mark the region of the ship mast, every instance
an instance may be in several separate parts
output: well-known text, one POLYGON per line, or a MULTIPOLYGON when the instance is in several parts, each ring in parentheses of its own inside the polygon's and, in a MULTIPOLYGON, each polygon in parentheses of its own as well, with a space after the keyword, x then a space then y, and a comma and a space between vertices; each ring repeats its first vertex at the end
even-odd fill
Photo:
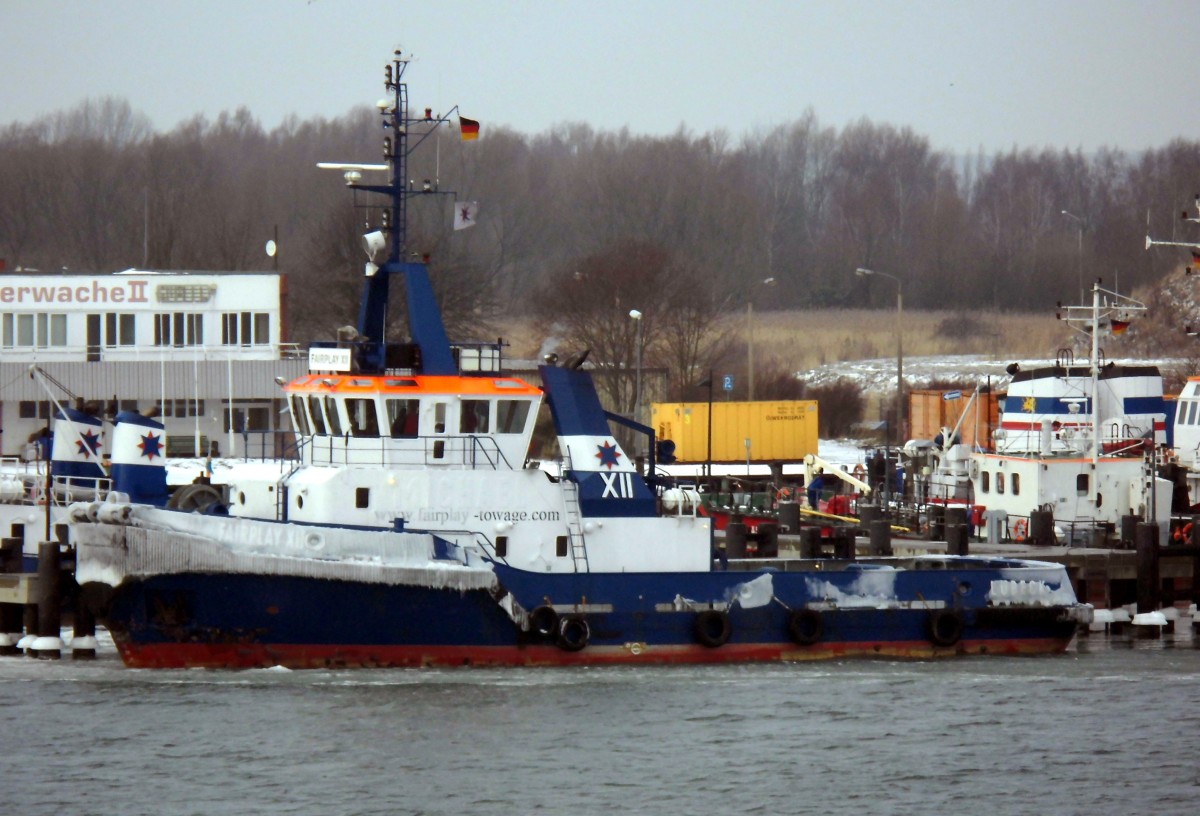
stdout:
POLYGON ((1089 492, 1092 501, 1096 502, 1099 489, 1097 477, 1099 472, 1101 419, 1098 406, 1101 350, 1099 344, 1101 332, 1121 331, 1137 316, 1147 311, 1145 304, 1127 296, 1105 289, 1096 280, 1092 289, 1092 302, 1090 306, 1060 306, 1058 317, 1064 320, 1074 329, 1090 336, 1090 365, 1091 388, 1089 403, 1091 431, 1091 457, 1093 469, 1089 492))
POLYGON ((377 102, 383 131, 383 165, 319 163, 319 168, 343 170, 348 187, 385 196, 378 227, 363 236, 363 246, 369 259, 365 266, 365 282, 357 325, 356 368, 363 373, 382 373, 390 367, 404 367, 430 375, 456 375, 457 369, 428 273, 428 258, 409 251, 407 232, 407 209, 410 196, 453 195, 451 191, 439 191, 436 184, 426 180, 418 188, 407 181, 409 155, 457 111, 457 105, 447 114, 434 117, 430 108, 426 108, 422 117, 410 117, 407 83, 402 80, 410 60, 397 49, 391 62, 385 66, 385 86, 389 96, 377 102), (385 335, 390 276, 403 274, 408 308, 409 326, 418 354, 405 356, 403 366, 390 365, 399 357, 389 354, 389 348, 398 349, 398 344, 387 344, 385 335), (388 184, 362 184, 362 172, 387 171, 388 184), (382 264, 378 263, 386 249, 382 264))

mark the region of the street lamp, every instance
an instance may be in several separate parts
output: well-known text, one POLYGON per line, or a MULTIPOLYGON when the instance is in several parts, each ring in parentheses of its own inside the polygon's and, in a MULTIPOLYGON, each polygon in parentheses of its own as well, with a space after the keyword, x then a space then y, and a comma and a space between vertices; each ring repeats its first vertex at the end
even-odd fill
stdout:
POLYGON ((902 438, 905 425, 904 386, 903 375, 903 348, 902 343, 903 323, 902 310, 903 312, 902 282, 898 277, 889 273, 876 271, 860 267, 855 270, 855 274, 859 276, 881 276, 891 280, 896 284, 897 310, 896 339, 897 351, 897 382, 896 407, 897 425, 902 438))
POLYGON ((635 353, 636 357, 634 421, 640 422, 642 395, 642 365, 643 313, 636 309, 631 309, 628 316, 637 323, 636 342, 635 353))
POLYGON ((1078 278, 1080 303, 1084 303, 1084 291, 1082 283, 1082 243, 1083 233, 1086 222, 1081 218, 1071 213, 1064 209, 1061 213, 1077 222, 1079 226, 1078 235, 1078 278))
POLYGON ((707 407, 707 448, 704 476, 711 477, 712 454, 712 422, 713 400, 713 374, 711 369, 709 369, 708 376, 698 384, 701 387, 707 387, 708 406, 707 407))
MULTIPOLYGON (((755 382, 754 369, 753 303, 756 290, 752 289, 747 304, 747 340, 748 362, 748 401, 754 401, 755 382)), ((760 281, 760 285, 769 286, 774 285, 776 280, 773 276, 760 281)))

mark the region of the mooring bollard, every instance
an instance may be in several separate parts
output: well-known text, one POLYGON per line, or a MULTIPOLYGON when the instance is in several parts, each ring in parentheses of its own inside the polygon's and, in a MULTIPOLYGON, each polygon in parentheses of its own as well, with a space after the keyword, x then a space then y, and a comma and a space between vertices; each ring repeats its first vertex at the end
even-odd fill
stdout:
POLYGON ((928 535, 928 540, 933 541, 943 540, 945 533, 945 506, 934 504, 929 506, 928 511, 929 526, 928 535))
POLYGON ((794 501, 781 501, 778 506, 778 512, 779 526, 781 531, 785 531, 792 534, 796 534, 800 528, 800 506, 798 502, 794 501))
POLYGON ((800 555, 802 558, 811 559, 821 558, 823 556, 821 538, 821 530, 817 527, 806 527, 801 529, 800 555))
MULTIPOLYGON (((23 608, 20 603, 0 603, 0 655, 14 655, 18 653, 17 644, 22 635, 22 616, 23 608)), ((0 540, 0 573, 9 574, 20 574, 22 565, 22 539, 14 537, 0 540)))
POLYGON ((770 523, 760 523, 757 528, 758 540, 758 556, 761 558, 777 558, 779 554, 779 525, 770 523))
POLYGON ((833 541, 834 553, 834 557, 840 559, 854 559, 856 555, 855 547, 856 541, 855 531, 851 528, 847 527, 842 527, 835 530, 833 541))
POLYGON ((1040 546, 1052 546, 1057 542, 1054 530, 1054 520, 1053 511, 1035 510, 1030 512, 1030 523, 1029 528, 1030 538, 1033 543, 1040 546))
POLYGON ((1155 522, 1138 522, 1136 529, 1137 597, 1137 610, 1138 614, 1158 611, 1160 604, 1159 585, 1159 557, 1158 546, 1159 528, 1155 522))
POLYGON ((952 524, 947 523, 946 530, 947 554, 959 556, 965 556, 969 554, 968 534, 969 528, 965 522, 952 524))
POLYGON ((891 556, 893 552, 891 540, 891 531, 890 522, 885 519, 877 519, 869 523, 869 533, 870 549, 873 555, 886 556, 891 556))
POLYGON ((61 557, 59 542, 40 542, 38 549, 38 562, 37 615, 39 636, 30 644, 29 651, 32 656, 42 659, 61 659, 62 642, 59 636, 61 629, 61 557))
POLYGON ((747 526, 741 522, 730 521, 726 526, 725 535, 727 557, 733 559, 743 559, 747 557, 747 526))
POLYGON ((1132 548, 1135 543, 1137 525, 1141 520, 1141 515, 1136 515, 1127 514, 1121 516, 1120 523, 1120 540, 1123 546, 1132 548))
POLYGON ((94 611, 81 592, 76 598, 71 646, 71 656, 73 660, 87 660, 96 658, 97 642, 95 636, 96 621, 94 611))

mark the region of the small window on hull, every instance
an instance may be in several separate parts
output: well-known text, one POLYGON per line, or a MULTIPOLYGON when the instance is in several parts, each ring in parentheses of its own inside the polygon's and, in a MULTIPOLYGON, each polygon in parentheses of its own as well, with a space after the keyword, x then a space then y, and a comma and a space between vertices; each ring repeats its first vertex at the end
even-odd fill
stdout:
POLYGON ((369 501, 370 489, 365 487, 356 488, 355 499, 355 507, 361 509, 369 507, 369 501))

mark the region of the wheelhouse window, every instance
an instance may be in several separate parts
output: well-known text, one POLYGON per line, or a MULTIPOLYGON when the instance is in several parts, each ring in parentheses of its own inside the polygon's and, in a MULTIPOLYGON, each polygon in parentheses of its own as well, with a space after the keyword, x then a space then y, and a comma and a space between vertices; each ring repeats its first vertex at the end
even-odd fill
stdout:
POLYGON ((369 398, 347 398, 346 403, 347 411, 351 425, 351 431, 354 436, 367 437, 379 437, 379 429, 375 401, 369 398))
POLYGON ((476 434, 485 434, 489 432, 490 400, 472 400, 468 399, 462 401, 460 415, 460 433, 476 434))
POLYGON ((332 396, 325 396, 325 406, 327 419, 331 435, 340 436, 343 432, 341 424, 341 419, 338 409, 338 400, 332 396))
POLYGON ((315 435, 323 435, 327 434, 320 397, 316 395, 310 395, 308 399, 310 412, 315 435))
POLYGON ((512 434, 523 433, 530 409, 530 400, 521 400, 499 399, 497 403, 497 409, 496 432, 506 434, 512 434))
POLYGON ((385 404, 391 437, 417 437, 419 428, 419 399, 386 399, 385 404))
POLYGON ((297 395, 291 398, 291 411, 293 426, 297 432, 303 435, 310 435, 310 428, 306 412, 303 398, 297 395))

